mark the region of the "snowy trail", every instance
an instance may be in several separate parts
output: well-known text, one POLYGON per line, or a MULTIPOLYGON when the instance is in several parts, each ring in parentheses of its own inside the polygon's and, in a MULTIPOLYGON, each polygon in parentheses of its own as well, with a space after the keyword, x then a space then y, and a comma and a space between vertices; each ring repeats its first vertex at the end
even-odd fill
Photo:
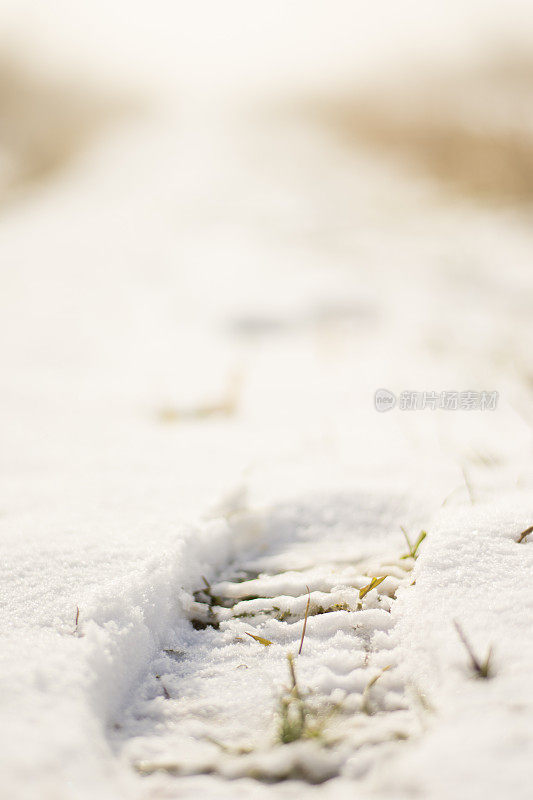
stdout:
MULTIPOLYGON (((12 1, 25 26, 31 7, 36 15, 20 55, 40 71, 39 53, 48 52, 59 76, 79 60, 88 73, 146 90, 145 110, 100 133, 65 170, 4 208, 0 226, 1 291, 0 606, 0 783, 10 800, 173 800, 177 797, 350 797, 479 800, 505 796, 529 800, 532 761, 533 543, 519 538, 533 523, 531 208, 484 205, 455 194, 400 159, 359 148, 341 119, 351 103, 355 52, 363 84, 376 63, 403 81, 402 65, 419 43, 456 67, 478 28, 479 2, 388 8, 400 23, 386 32, 381 8, 339 0, 334 6, 299 2, 265 6, 265 20, 253 3, 200 3, 134 3, 78 4, 61 0, 56 28, 41 3, 12 1), (287 653, 298 649, 310 586, 312 608, 295 675, 320 722, 327 717, 321 739, 279 745, 280 697, 290 684, 287 653), (500 402, 494 411, 395 410, 378 415, 372 402, 378 386, 394 391, 497 390, 500 402), (452 621, 458 619, 481 658, 494 645, 494 677, 475 681, 452 621), (402 524, 414 539, 422 527, 429 531, 411 575, 404 576, 402 524), (325 123, 302 110, 323 98, 339 97, 340 115, 325 123), (360 587, 384 570, 392 575, 358 602, 360 587), (234 498, 210 515, 208 504, 226 488, 234 498), (266 648, 247 632, 273 641, 266 648)), ((450 122, 493 130, 489 71, 483 92, 450 122)), ((488 16, 519 22, 508 6, 488 16)), ((91 94, 80 78, 82 105, 91 94)))
MULTIPOLYGON (((229 530, 238 556, 222 570, 214 570, 193 593, 181 592, 181 605, 190 623, 171 629, 127 707, 111 726, 111 739, 125 761, 148 778, 143 782, 146 798, 165 785, 171 791, 174 777, 209 775, 219 796, 242 791, 233 779, 252 779, 264 784, 301 779, 312 784, 335 778, 359 781, 393 756, 398 743, 420 734, 415 686, 407 687, 395 634, 394 599, 398 590, 412 583, 413 558, 400 559, 406 548, 397 525, 412 525, 412 516, 401 499, 360 496, 356 494, 289 504, 262 513, 242 512, 232 516, 229 530), (287 654, 298 652, 309 597, 309 610, 302 652, 295 660, 298 687, 290 693, 287 654), (300 707, 293 692, 301 692, 307 713, 303 728, 296 725, 300 707), (386 578, 367 592, 373 578, 386 578), (285 716, 281 710, 284 700, 288 705, 285 716)), ((200 788, 192 776, 180 790, 194 797, 200 788)))
MULTIPOLYGON (((361 792, 407 797, 413 789, 433 798, 459 797, 468 772, 455 719, 469 732, 470 762, 486 766, 478 796, 487 795, 496 780, 520 797, 529 744, 523 726, 532 702, 521 697, 529 672, 530 545, 506 540, 531 525, 531 431, 513 406, 530 418, 530 314, 525 267, 530 256, 531 232, 502 214, 466 208, 458 213, 362 154, 327 148, 322 134, 302 135, 300 124, 259 126, 214 113, 217 148, 210 161, 195 136, 196 124, 205 135, 211 119, 163 130, 159 121, 121 148, 110 144, 86 169, 95 188, 88 233, 85 206, 71 203, 74 189, 58 190, 49 221, 31 204, 5 233, 4 252, 24 265, 10 280, 10 302, 2 318, 5 364, 4 418, 20 420, 3 437, 7 496, 0 524, 3 536, 5 643, 2 653, 5 704, 1 724, 7 778, 14 798, 69 798, 168 797, 205 790, 208 796, 271 793, 273 788, 246 776, 229 783, 223 774, 291 774, 294 750, 303 765, 318 763, 316 778, 339 775, 305 792, 353 796, 355 779, 361 792), (399 525, 430 532, 417 565, 417 586, 402 589, 391 610, 391 638, 371 620, 372 660, 365 668, 351 616, 386 616, 378 608, 310 616, 303 653, 297 664, 298 679, 326 707, 350 689, 357 729, 362 692, 393 655, 380 640, 397 640, 396 666, 380 677, 370 698, 378 704, 405 702, 409 672, 422 687, 432 678, 430 702, 440 709, 433 735, 420 735, 409 710, 400 730, 411 738, 359 748, 358 736, 387 740, 404 711, 377 713, 322 760, 308 757, 312 744, 274 746, 279 690, 288 680, 286 653, 298 647, 302 619, 248 621, 275 643, 231 642, 249 629, 246 620, 223 620, 219 631, 190 629, 193 593, 246 567, 274 575, 296 566, 287 543, 315 519, 322 520, 300 551, 305 567, 316 565, 317 591, 329 593, 328 566, 338 557, 320 541, 322 527, 340 525, 340 539, 331 543, 354 559, 394 559, 404 550, 399 525), (324 503, 307 501, 280 540, 279 561, 256 562, 233 522, 191 526, 220 484, 236 485, 242 478, 260 505, 273 510, 284 497, 322 492, 324 503), (372 406, 373 392, 385 381, 392 390, 498 388, 503 402, 495 415, 396 411, 380 416, 372 406), (493 707, 482 705, 487 694, 453 670, 465 659, 450 620, 457 615, 482 648, 492 641, 513 656, 489 689, 493 707), (131 764, 175 763, 194 732, 222 739, 235 694, 240 700, 231 732, 239 743, 251 733, 259 754, 235 757, 200 739, 191 769, 211 775, 136 775, 131 764), (175 138, 186 146, 190 174, 178 196, 184 221, 162 240, 150 206, 152 193, 164 209, 174 201, 166 176, 175 138), (109 193, 134 221, 109 262, 101 258, 99 239, 109 235, 101 198, 109 193), (27 276, 42 286, 35 250, 57 240, 78 254, 80 235, 88 245, 77 261, 52 260, 43 296, 27 299, 27 276), (139 154, 149 161, 151 194, 128 197, 120 174, 139 154), (196 416, 188 410, 222 404, 234 366, 242 371, 241 391, 232 414, 196 416), (43 307, 53 312, 35 357, 25 319, 43 307), (448 496, 450 520, 440 533, 426 521, 448 496), (374 550, 380 515, 368 498, 377 498, 390 528, 374 550), (459 274, 466 255, 479 266, 467 287, 459 274), (410 501, 405 517, 388 500, 399 492, 410 501), (486 616, 487 597, 502 607, 502 614, 486 616), (526 753, 515 770, 516 742, 521 736, 526 753), (174 661, 163 649, 187 650, 187 659, 174 661), (199 174, 205 182, 205 198, 191 191, 199 174), (346 508, 332 499, 357 488, 346 508), (496 766, 503 735, 507 767, 496 766), (200 354, 201 369, 189 355, 192 341, 200 354), (264 163, 247 162, 248 152, 264 154, 264 163), (77 605, 82 636, 72 636, 77 605), (246 145, 235 156, 235 129, 246 145), (345 644, 337 654, 333 622, 345 644), (323 507, 330 506, 331 523, 323 523, 323 507), (186 267, 177 271, 175 249, 186 267), (73 368, 57 370, 61 357, 73 368), (498 497, 502 508, 485 505, 498 497)), ((290 615, 301 618, 308 573, 299 586, 278 586, 290 615)), ((302 794, 302 783, 276 783, 276 796, 302 794)), ((333 601, 349 602, 358 589, 342 583, 333 601)), ((277 517, 266 512, 267 530, 273 531, 277 517)))

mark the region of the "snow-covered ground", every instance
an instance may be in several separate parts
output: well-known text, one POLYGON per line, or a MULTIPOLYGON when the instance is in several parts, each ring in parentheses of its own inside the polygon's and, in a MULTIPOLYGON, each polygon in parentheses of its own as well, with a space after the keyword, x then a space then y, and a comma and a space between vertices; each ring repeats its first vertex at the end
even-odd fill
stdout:
POLYGON ((531 307, 533 294, 531 208, 526 202, 532 141, 530 64, 502 92, 488 70, 495 46, 527 47, 527 4, 385 3, 372 10, 360 3, 138 2, 4 2, 0 6, 10 45, 1 64, 0 111, 7 121, 0 134, 0 545, 0 786, 8 800, 84 800, 210 797, 528 798, 532 763, 533 537, 517 541, 533 523, 531 307), (352 138, 351 103, 360 90, 416 119, 432 69, 451 94, 436 117, 436 128, 487 132, 499 143, 519 134, 524 177, 514 201, 494 202, 496 188, 510 183, 495 176, 488 203, 390 151, 364 147, 352 138), (496 410, 374 410, 374 392, 381 388, 395 392, 498 391, 496 410), (476 677, 454 619, 481 662, 492 646, 489 680, 476 677), (413 542, 425 530, 416 559, 407 557, 403 526, 413 542), (293 687, 287 655, 292 653, 297 685, 293 687), (293 734, 279 736, 285 713, 293 734), (309 599, 303 650, 298 654, 309 599))

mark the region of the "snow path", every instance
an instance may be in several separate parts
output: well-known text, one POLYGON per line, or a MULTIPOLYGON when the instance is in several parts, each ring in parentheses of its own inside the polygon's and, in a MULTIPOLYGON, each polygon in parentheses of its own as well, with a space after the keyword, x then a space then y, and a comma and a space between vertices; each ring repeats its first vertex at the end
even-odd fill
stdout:
MULTIPOLYGON (((517 537, 533 523, 532 426, 532 228, 528 208, 483 207, 450 195, 403 164, 369 154, 296 109, 324 93, 348 98, 354 71, 364 80, 376 63, 396 73, 413 46, 446 53, 455 66, 481 26, 479 3, 388 5, 397 24, 385 30, 382 6, 331 4, 287 3, 259 5, 238 0, 230 26, 226 3, 133 3, 74 3, 60 0, 53 26, 42 2, 9 0, 28 37, 21 55, 39 68, 47 53, 61 75, 78 56, 84 73, 99 74, 105 87, 115 68, 148 99, 141 113, 102 133, 65 171, 5 208, 0 221, 0 426, 0 638, 0 786, 10 800, 169 800, 189 794, 220 797, 339 797, 530 800, 532 751, 533 543, 517 537), (295 672, 319 715, 342 703, 324 729, 324 737, 339 738, 334 748, 306 741, 275 746, 280 694, 289 681, 286 653, 298 648, 309 584, 314 610, 295 672), (394 391, 497 390, 501 400, 495 412, 375 412, 372 399, 378 386, 394 391), (402 582, 387 614, 392 577, 365 596, 363 610, 351 610, 361 583, 404 550, 399 526, 428 531, 410 583, 402 582), (488 682, 474 679, 452 621, 459 621, 480 658, 494 645, 494 675, 488 682), (226 602, 216 613, 221 627, 195 631, 189 619, 209 621, 203 575, 226 602), (389 663, 367 698, 374 715, 360 714, 365 687, 389 663), (190 774, 137 774, 164 762, 190 774), (249 577, 252 600, 242 599, 236 577, 249 577), (269 785, 249 775, 300 777, 269 785), (214 513, 206 510, 223 489, 230 494, 214 513), (274 644, 264 647, 245 632, 268 636, 274 644), (368 646, 355 624, 368 619, 368 646), (235 756, 243 744, 255 753, 235 756), (409 738, 389 741, 396 730, 409 738)), ((487 15, 518 26, 514 2, 487 15)), ((483 130, 492 125, 490 91, 487 110, 481 103, 483 130)))
MULTIPOLYGON (((227 779, 251 776, 268 783, 298 777, 315 784, 338 775, 360 777, 385 754, 368 753, 370 746, 406 738, 418 731, 418 721, 413 718, 402 679, 398 677, 398 660, 391 607, 398 586, 408 583, 413 560, 397 560, 405 548, 397 534, 398 519, 409 525, 404 504, 390 499, 355 497, 326 497, 300 505, 290 504, 265 514, 241 513, 231 520, 232 540, 244 539, 235 561, 218 576, 209 575, 193 595, 182 594, 181 601, 196 630, 188 625, 169 632, 126 712, 112 726, 116 746, 121 745, 122 757, 133 763, 141 774, 165 772, 175 775, 214 773, 227 779), (311 725, 322 722, 326 730, 312 742, 305 736, 291 744, 276 743, 282 687, 287 684, 287 652, 298 650, 308 597, 306 586, 310 589, 308 619, 302 653, 295 662, 301 692, 310 691, 311 725), (390 576, 360 600, 359 591, 370 584, 372 577, 390 576), (385 557, 392 540, 397 546, 396 556, 385 557), (250 638, 249 633, 272 642, 267 646, 250 638), (379 686, 365 689, 379 675, 379 686), (224 575, 236 580, 217 580, 224 575)), ((231 783, 217 789, 229 795, 240 788, 231 783)), ((146 780, 146 796, 151 796, 154 781, 146 780)), ((190 783, 191 797, 198 790, 190 783)))
MULTIPOLYGON (((517 608, 514 587, 528 588, 533 568, 532 547, 516 541, 533 509, 520 492, 503 501, 472 504, 459 500, 436 509, 420 500, 347 494, 320 496, 259 511, 228 510, 228 518, 207 523, 203 536, 198 531, 198 555, 185 572, 174 573, 142 612, 129 648, 116 653, 108 673, 98 672, 99 684, 128 675, 131 687, 124 704, 109 704, 105 715, 110 745, 126 768, 143 775, 134 792, 139 798, 195 796, 200 792, 225 796, 292 797, 302 793, 302 780, 321 796, 410 797, 415 787, 429 797, 447 798, 451 789, 457 798, 483 798, 489 782, 503 792, 531 759, 532 745, 528 727, 532 706, 524 690, 533 649, 530 603, 517 608), (318 736, 283 745, 279 743, 280 704, 290 688, 287 653, 297 651, 310 587, 310 608, 302 653, 295 661, 299 689, 306 698, 318 736), (491 681, 476 681, 451 621, 459 619, 480 659, 492 645, 491 681), (426 520, 429 534, 420 547, 414 575, 404 572, 414 565, 397 557, 406 551, 399 524, 415 534, 426 520), (472 784, 469 762, 462 759, 466 741, 456 731, 469 730, 468 758, 485 765, 486 773, 472 784), (140 661, 138 626, 143 619, 154 644, 140 661), (359 590, 384 573, 391 576, 359 601, 359 590), (490 760, 503 758, 505 766, 492 776, 490 760), (416 765, 421 757, 430 766, 418 775, 416 765), (249 632, 273 643, 267 647, 248 636, 249 632), (137 679, 131 681, 132 659, 137 663, 137 679), (161 605, 161 597, 174 598, 174 603, 161 605), (515 653, 516 641, 522 641, 522 653, 515 653)), ((516 796, 527 798, 527 785, 515 788, 516 796)), ((138 588, 143 597, 147 583, 138 588)))

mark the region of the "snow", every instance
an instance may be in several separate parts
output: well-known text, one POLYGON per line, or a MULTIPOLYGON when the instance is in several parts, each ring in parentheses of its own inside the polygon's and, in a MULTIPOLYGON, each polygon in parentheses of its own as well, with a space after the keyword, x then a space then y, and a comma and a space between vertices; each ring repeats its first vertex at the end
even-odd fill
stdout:
MULTIPOLYGON (((0 142, 2 216, 0 220, 0 474, 0 771, 2 790, 10 800, 102 800, 186 797, 330 797, 527 798, 532 750, 532 542, 516 540, 533 522, 531 450, 531 233, 527 208, 491 206, 448 194, 428 178, 384 156, 350 145, 304 111, 309 98, 346 97, 358 86, 377 85, 431 57, 436 69, 452 74, 496 37, 527 38, 528 8, 518 1, 501 9, 477 3, 419 4, 274 3, 264 8, 248 3, 55 3, 53 8, 5 0, 0 10, 18 59, 51 85, 70 72, 82 97, 118 98, 117 107, 71 160, 46 181, 9 196, 7 176, 20 175, 19 152, 0 142), (380 386, 394 391, 497 390, 496 411, 374 411, 373 394, 380 386), (279 744, 280 703, 290 687, 287 652, 293 653, 299 684, 324 731, 317 737, 279 744), (476 678, 453 624, 456 619, 481 660, 493 646, 491 679, 476 678), (413 542, 426 529, 417 560, 406 559, 402 525, 413 542), (385 573, 389 577, 361 599, 360 590, 385 573), (309 597, 309 613, 301 655, 297 655, 309 597)), ((460 113, 501 130, 488 90, 460 113)))
MULTIPOLYGON (((431 539, 417 563, 417 588, 420 581, 420 594, 398 600, 399 636, 404 640, 408 654, 406 667, 417 682, 422 680, 429 697, 435 697, 441 722, 430 732, 417 755, 426 765, 421 781, 422 791, 430 791, 435 797, 445 797, 449 788, 449 765, 453 765, 453 789, 457 796, 475 798, 504 792, 521 778, 525 783, 533 749, 526 729, 531 712, 531 698, 526 687, 527 663, 530 657, 531 573, 533 565, 531 551, 516 543, 524 519, 531 517, 531 504, 510 492, 506 499, 486 503, 483 508, 448 511, 437 516, 431 539), (469 661, 450 622, 453 618, 459 620, 480 659, 493 647, 494 678, 489 681, 468 681, 469 661), (490 789, 484 779, 473 780, 471 770, 474 763, 481 776, 492 776, 490 789)), ((408 762, 403 768, 406 776, 414 765, 408 762)), ((525 784, 516 791, 528 794, 525 784)))

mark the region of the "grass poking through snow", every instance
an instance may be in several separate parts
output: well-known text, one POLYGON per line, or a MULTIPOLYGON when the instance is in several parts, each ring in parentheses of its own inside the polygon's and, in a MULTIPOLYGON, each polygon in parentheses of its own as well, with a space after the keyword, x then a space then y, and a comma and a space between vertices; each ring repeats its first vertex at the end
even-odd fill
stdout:
POLYGON ((266 647, 272 645, 272 641, 262 637, 249 632, 245 632, 246 634, 259 643, 266 647))
POLYGON ((412 544, 405 528, 401 527, 403 533, 406 540, 409 551, 405 554, 400 557, 402 559, 412 558, 416 560, 418 556, 418 550, 421 544, 427 536, 427 532, 424 530, 421 531, 415 543, 412 544))
POLYGON ((310 601, 311 597, 310 596, 310 591, 309 586, 306 586, 308 593, 308 598, 306 606, 305 614, 302 632, 299 649, 297 654, 300 655, 302 651, 304 639, 306 631, 308 615, 309 615, 310 601))
POLYGON ((289 652, 287 659, 289 668, 290 686, 281 697, 279 709, 280 719, 278 733, 278 739, 281 744, 288 744, 303 739, 315 739, 321 736, 326 719, 319 718, 319 714, 307 701, 298 683, 295 666, 294 656, 289 652))
POLYGON ((392 665, 387 665, 376 675, 368 682, 363 692, 361 706, 361 711, 368 715, 372 715, 374 711, 370 702, 370 697, 371 689, 386 671, 390 669, 392 665))
POLYGON ((382 582, 389 576, 385 575, 380 577, 373 577, 369 584, 363 587, 359 591, 359 600, 361 600, 372 590, 382 583, 382 582))
POLYGON ((467 652, 470 658, 471 666, 474 673, 477 677, 485 679, 492 677, 493 672, 492 663, 492 647, 490 647, 484 660, 482 662, 475 654, 472 647, 465 634, 458 622, 455 619, 453 622, 459 637, 467 652))
POLYGON ((517 539, 517 543, 522 543, 527 537, 527 536, 533 532, 533 526, 531 526, 519 534, 519 538, 517 539))

